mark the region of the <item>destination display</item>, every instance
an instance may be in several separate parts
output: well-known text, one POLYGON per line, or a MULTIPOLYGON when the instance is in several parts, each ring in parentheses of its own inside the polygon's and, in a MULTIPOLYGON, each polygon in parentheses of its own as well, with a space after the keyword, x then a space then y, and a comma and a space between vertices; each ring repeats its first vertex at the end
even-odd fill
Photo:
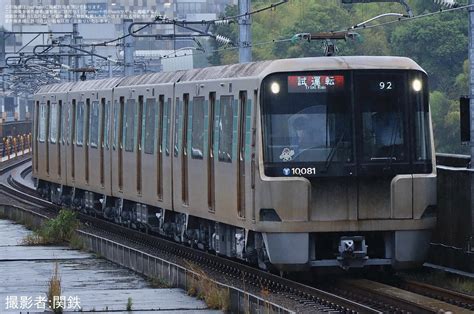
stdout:
POLYGON ((293 76, 288 76, 288 93, 322 93, 339 90, 344 88, 344 75, 336 75, 332 76, 324 75, 295 75, 293 76))

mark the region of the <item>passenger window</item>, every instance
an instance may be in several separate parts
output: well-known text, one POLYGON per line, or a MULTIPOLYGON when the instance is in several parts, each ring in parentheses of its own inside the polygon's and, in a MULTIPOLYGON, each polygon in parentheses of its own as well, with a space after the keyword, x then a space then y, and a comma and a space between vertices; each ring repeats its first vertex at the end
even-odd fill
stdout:
POLYGON ((84 117, 84 102, 78 102, 78 105, 76 111, 76 144, 79 146, 83 144, 83 137, 84 117))
POLYGON ((46 113, 46 104, 42 103, 39 106, 39 118, 40 116, 39 123, 39 134, 38 139, 40 142, 44 142, 46 138, 46 118, 47 120, 46 113))
POLYGON ((105 145, 107 148, 108 150, 109 146, 109 138, 110 120, 110 110, 111 102, 109 101, 107 101, 105 106, 105 110, 104 114, 105 116, 104 137, 105 145))
POLYGON ((179 152, 179 121, 181 110, 181 108, 179 98, 176 98, 176 109, 174 119, 174 156, 177 157, 179 152))
POLYGON ((50 132, 49 137, 50 135, 50 142, 52 143, 56 143, 57 137, 58 126, 57 125, 57 103, 51 103, 50 110, 50 129, 49 127, 50 132))
POLYGON ((168 98, 168 100, 165 106, 164 111, 164 122, 165 120, 163 134, 165 144, 165 148, 166 156, 170 156, 169 141, 169 131, 171 123, 170 109, 171 107, 171 98, 168 98))
POLYGON ((233 132, 233 96, 221 96, 220 101, 219 128, 219 136, 218 157, 219 161, 228 162, 232 162, 232 154, 233 132))
POLYGON ((130 99, 126 101, 125 111, 125 115, 124 119, 125 123, 124 125, 125 145, 125 150, 128 152, 133 152, 134 150, 134 146, 135 126, 135 109, 136 105, 135 100, 131 99, 130 99))
POLYGON ((191 154, 193 159, 203 159, 204 139, 204 97, 194 97, 192 106, 192 145, 191 154))
POLYGON ((154 154, 155 139, 156 125, 156 109, 157 105, 155 99, 146 99, 145 120, 145 145, 144 149, 146 154, 154 154))
POLYGON ((114 132, 113 137, 114 135, 113 142, 114 150, 118 144, 119 130, 119 107, 119 103, 116 99, 114 102, 114 132))
POLYGON ((93 101, 92 104, 92 108, 90 112, 90 143, 91 147, 97 148, 99 139, 98 140, 99 134, 99 102, 97 101, 93 101))

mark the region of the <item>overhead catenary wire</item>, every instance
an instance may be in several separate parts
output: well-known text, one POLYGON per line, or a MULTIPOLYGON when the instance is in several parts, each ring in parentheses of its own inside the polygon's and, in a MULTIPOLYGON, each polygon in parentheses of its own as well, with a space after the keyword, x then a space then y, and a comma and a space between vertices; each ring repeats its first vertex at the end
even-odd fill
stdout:
MULTIPOLYGON (((470 8, 474 7, 473 3, 469 5, 460 6, 447 9, 441 9, 437 11, 418 15, 411 17, 399 17, 398 19, 390 21, 367 26, 368 25, 359 25, 360 23, 337 32, 342 32, 354 30, 361 30, 373 28, 412 20, 425 18, 436 15, 470 8)), ((183 57, 192 55, 213 54, 211 53, 236 50, 240 47, 224 47, 222 48, 207 51, 203 51, 186 54, 178 55, 171 56, 161 57, 166 59, 183 57)), ((279 39, 275 39, 257 43, 250 44, 251 47, 277 43, 282 42, 290 42, 295 40, 292 38, 283 38, 279 39)))
MULTIPOLYGON (((219 25, 229 23, 225 21, 235 20, 241 17, 253 15, 267 10, 272 10, 277 7, 288 2, 290 0, 282 0, 276 3, 273 3, 267 6, 256 10, 233 16, 223 17, 218 19, 210 20, 204 20, 200 22, 203 24, 214 24, 219 25)), ((107 46, 107 45, 121 40, 150 26, 156 24, 156 22, 162 19, 162 16, 157 16, 154 20, 137 29, 132 32, 130 32, 114 39, 98 43, 94 43, 85 45, 82 47, 88 47, 107 46)), ((171 20, 169 21, 174 21, 178 23, 185 21, 171 20)))

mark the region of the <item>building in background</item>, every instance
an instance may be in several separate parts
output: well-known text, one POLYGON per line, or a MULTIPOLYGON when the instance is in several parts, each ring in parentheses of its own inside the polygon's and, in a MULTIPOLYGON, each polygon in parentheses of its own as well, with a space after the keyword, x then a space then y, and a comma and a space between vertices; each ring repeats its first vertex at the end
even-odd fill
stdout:
MULTIPOLYGON (((135 22, 146 22, 153 21, 157 15, 171 19, 183 19, 189 21, 198 21, 214 19, 224 12, 227 5, 237 4, 239 0, 74 0, 0 0, 0 26, 9 31, 20 32, 36 32, 41 31, 72 32, 74 23, 78 23, 78 32, 84 45, 112 40, 123 35, 123 19, 131 19, 135 22)), ((149 37, 147 38, 134 38, 135 52, 134 57, 136 74, 147 72, 168 71, 193 68, 196 43, 191 40, 159 40, 149 37)), ((5 90, 0 90, 0 108, 3 117, 9 120, 17 118, 26 119, 32 108, 28 108, 27 93, 12 93, 7 85, 5 90)), ((48 45, 54 40, 64 43, 69 42, 66 35, 39 35, 27 33, 16 35, 8 40, 6 48, 7 53, 21 51, 26 54, 31 53, 36 45, 48 45)), ((114 75, 121 75, 123 67, 112 65, 97 57, 85 57, 82 65, 100 69, 97 73, 88 75, 88 79, 108 77, 112 71, 114 75)), ((123 48, 120 40, 116 44, 95 47, 94 53, 113 59, 123 59, 123 48)), ((171 34, 183 31, 170 25, 161 25, 145 29, 139 34, 171 34)), ((62 79, 71 78, 71 74, 63 73, 62 79)), ((205 66, 202 61, 201 55, 200 65, 205 66)))

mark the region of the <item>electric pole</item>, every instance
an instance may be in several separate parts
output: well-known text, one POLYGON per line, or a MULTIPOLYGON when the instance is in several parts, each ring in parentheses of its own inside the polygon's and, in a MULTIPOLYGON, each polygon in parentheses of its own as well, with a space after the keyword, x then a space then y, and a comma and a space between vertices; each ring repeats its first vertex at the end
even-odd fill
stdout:
POLYGON ((239 7, 240 15, 243 15, 239 19, 239 63, 251 62, 252 60, 251 41, 252 43, 251 24, 251 17, 248 13, 250 12, 250 0, 239 0, 239 7))
POLYGON ((4 72, 6 68, 6 60, 5 47, 6 43, 5 34, 4 29, 0 30, 0 72, 2 75, 2 92, 5 92, 5 81, 4 72))
MULTIPOLYGON (((471 164, 471 168, 474 167, 474 7, 468 7, 469 15, 469 51, 470 73, 469 85, 470 107, 470 144, 471 164)), ((470 4, 474 6, 474 0, 470 0, 470 4)))
POLYGON ((133 19, 124 19, 123 22, 123 30, 124 36, 126 36, 124 39, 123 45, 124 61, 124 74, 125 76, 134 75, 134 41, 133 36, 127 35, 128 34, 129 26, 133 23, 133 19))

